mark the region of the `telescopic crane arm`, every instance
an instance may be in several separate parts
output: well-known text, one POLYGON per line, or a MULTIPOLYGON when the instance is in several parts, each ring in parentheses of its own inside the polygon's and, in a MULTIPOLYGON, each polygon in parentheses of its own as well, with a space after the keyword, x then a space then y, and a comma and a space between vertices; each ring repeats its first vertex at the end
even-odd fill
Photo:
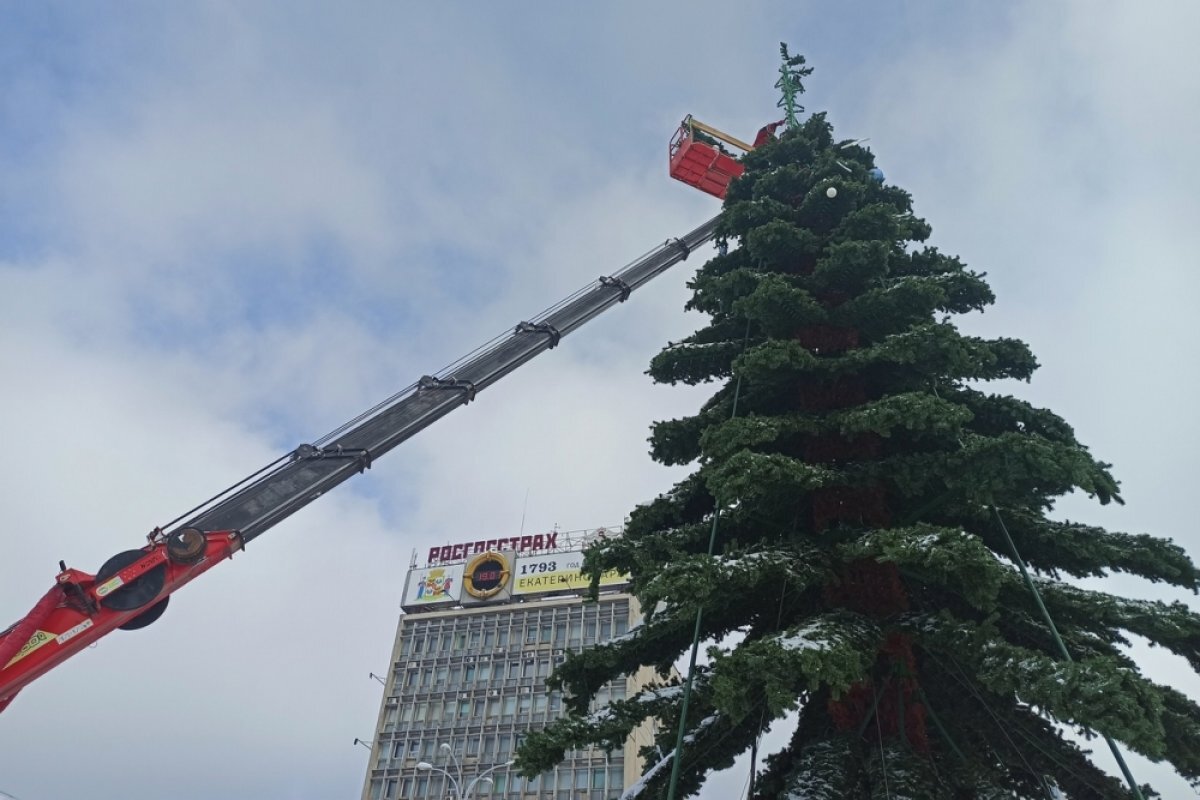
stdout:
POLYGON ((370 467, 373 461, 544 351, 555 347, 560 339, 628 297, 632 292, 685 258, 713 236, 719 217, 714 218, 682 237, 669 240, 614 275, 601 278, 530 321, 522 321, 514 329, 435 375, 427 376, 314 443, 303 445, 164 527, 154 529, 143 547, 116 554, 94 575, 61 564, 54 586, 24 618, 0 633, 0 712, 24 686, 116 628, 137 629, 159 618, 173 592, 246 546, 250 541, 339 484, 370 467))

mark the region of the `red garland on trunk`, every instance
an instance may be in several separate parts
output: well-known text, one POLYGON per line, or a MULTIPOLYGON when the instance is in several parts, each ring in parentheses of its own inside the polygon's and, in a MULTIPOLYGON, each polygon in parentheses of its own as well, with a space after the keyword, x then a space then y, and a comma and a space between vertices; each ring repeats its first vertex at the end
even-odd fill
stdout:
MULTIPOLYGON (((828 712, 838 731, 900 739, 923 754, 929 749, 924 706, 919 700, 919 687, 910 634, 892 631, 880 648, 876 671, 880 679, 860 682, 839 698, 828 701, 828 712)), ((825 587, 825 599, 831 606, 846 608, 882 621, 909 608, 908 596, 896 564, 864 559, 847 564, 836 582, 825 587)), ((858 528, 887 528, 891 520, 884 488, 877 486, 827 486, 810 493, 813 530, 819 533, 840 524, 858 528)), ((812 464, 871 460, 879 455, 883 443, 878 435, 868 434, 847 438, 832 433, 810 437, 804 444, 804 458, 812 464)), ((844 375, 827 382, 814 381, 798 388, 799 407, 816 412, 851 407, 866 402, 867 392, 862 378, 844 375)), ((815 355, 833 355, 859 346, 858 330, 822 325, 802 327, 794 337, 815 355)), ((821 297, 824 304, 830 307, 844 301, 844 297, 821 297)))

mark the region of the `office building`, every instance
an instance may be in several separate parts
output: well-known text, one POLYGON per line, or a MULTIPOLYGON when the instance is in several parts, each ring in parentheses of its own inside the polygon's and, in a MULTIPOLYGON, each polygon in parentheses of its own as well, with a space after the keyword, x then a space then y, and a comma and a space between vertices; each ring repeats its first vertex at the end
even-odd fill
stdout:
MULTIPOLYGON (((430 550, 425 567, 412 566, 407 576, 404 598, 362 800, 438 800, 458 796, 453 783, 460 780, 465 797, 493 800, 613 800, 642 773, 636 747, 649 741, 647 731, 637 731, 624 747, 609 753, 597 748, 573 753, 555 770, 527 781, 506 765, 523 735, 564 714, 562 695, 546 688, 545 679, 566 654, 623 635, 640 618, 635 600, 623 591, 627 579, 617 573, 603 576, 599 601, 585 600, 581 548, 596 537, 615 534, 602 530, 470 542, 430 550)), ((648 672, 613 682, 599 690, 597 705, 634 695, 652 674, 648 672)))

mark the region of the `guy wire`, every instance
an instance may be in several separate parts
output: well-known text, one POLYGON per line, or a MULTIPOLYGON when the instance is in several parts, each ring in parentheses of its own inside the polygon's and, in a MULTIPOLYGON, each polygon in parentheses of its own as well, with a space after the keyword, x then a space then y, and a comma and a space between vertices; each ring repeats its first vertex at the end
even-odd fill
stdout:
MULTIPOLYGON (((698 651, 702 623, 703 605, 698 603, 687 676, 685 683, 668 792, 666 800, 675 800, 676 791, 681 770, 682 752, 698 651)), ((714 498, 715 504, 707 556, 713 557, 721 510, 719 498, 714 498)), ((742 384, 742 376, 739 372, 735 386, 730 419, 735 418, 742 384)), ((744 354, 749 336, 751 323, 748 317, 741 350, 744 354)))

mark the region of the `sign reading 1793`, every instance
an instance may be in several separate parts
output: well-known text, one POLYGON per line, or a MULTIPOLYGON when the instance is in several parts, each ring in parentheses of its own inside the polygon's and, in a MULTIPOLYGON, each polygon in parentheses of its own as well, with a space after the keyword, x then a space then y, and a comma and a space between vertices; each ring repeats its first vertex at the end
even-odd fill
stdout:
MULTIPOLYGON (((522 557, 518 559, 516 574, 513 590, 513 595, 525 595, 567 590, 586 590, 590 585, 590 577, 582 572, 582 553, 571 553, 537 557, 522 557)), ((628 582, 628 577, 615 570, 601 574, 600 587, 611 587, 620 585, 628 582)))

